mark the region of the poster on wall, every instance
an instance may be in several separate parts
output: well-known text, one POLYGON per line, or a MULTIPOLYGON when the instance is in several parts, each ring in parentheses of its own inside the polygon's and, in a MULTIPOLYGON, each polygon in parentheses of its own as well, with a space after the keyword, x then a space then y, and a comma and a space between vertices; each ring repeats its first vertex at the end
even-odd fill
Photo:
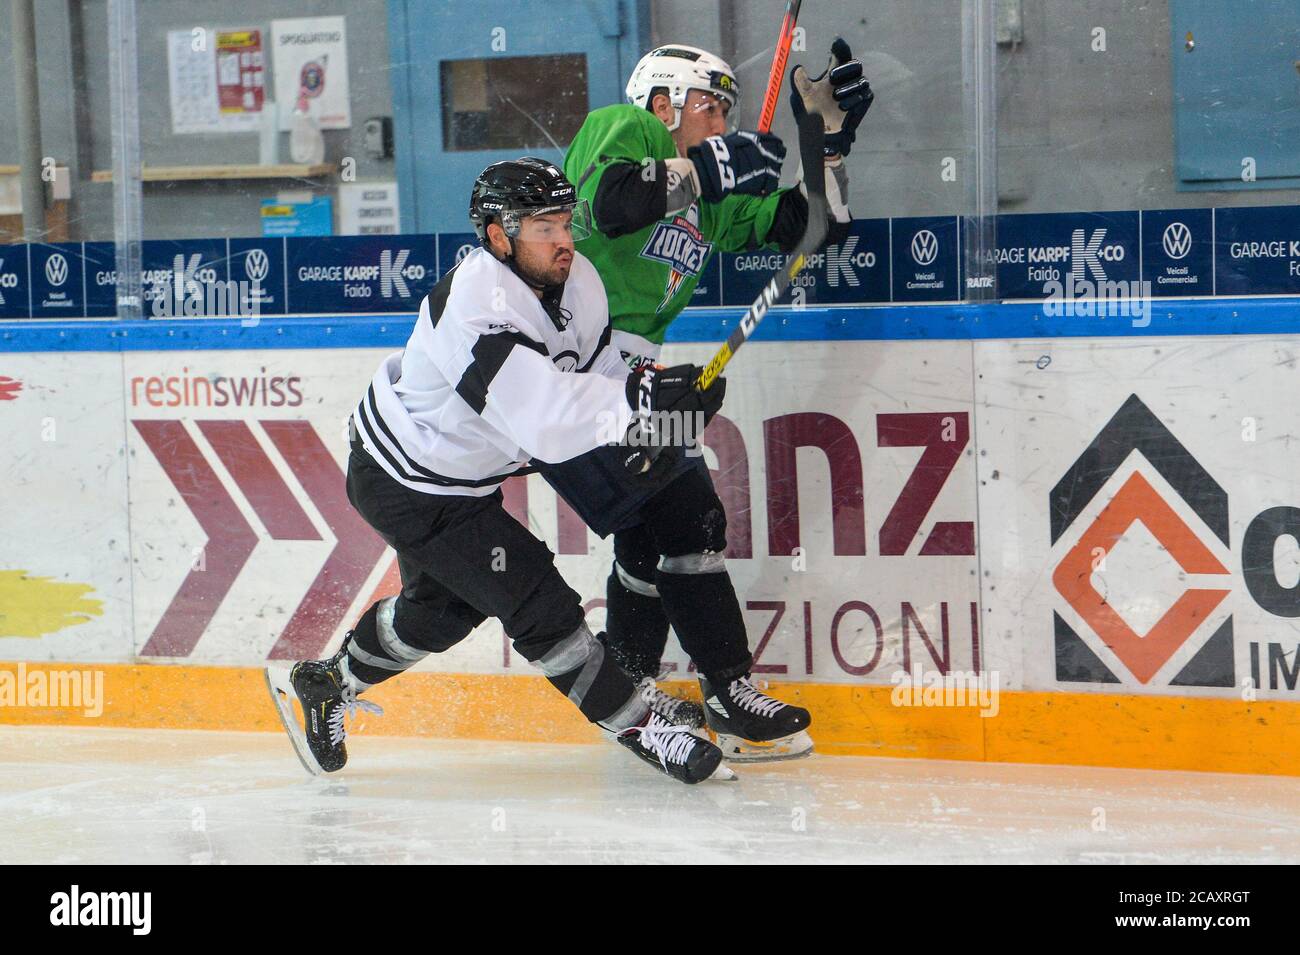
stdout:
POLYGON ((274 67, 275 100, 284 106, 280 114, 280 128, 287 131, 291 128, 294 109, 304 105, 321 129, 342 129, 351 127, 350 99, 346 43, 345 17, 330 17, 272 20, 271 27, 274 67))
POLYGON ((167 44, 170 100, 173 135, 256 131, 259 125, 264 97, 264 61, 260 28, 216 30, 203 26, 197 26, 190 29, 169 31, 167 44))
POLYGON ((218 30, 216 37, 217 92, 219 111, 223 119, 260 114, 264 98, 264 68, 261 30, 218 30))

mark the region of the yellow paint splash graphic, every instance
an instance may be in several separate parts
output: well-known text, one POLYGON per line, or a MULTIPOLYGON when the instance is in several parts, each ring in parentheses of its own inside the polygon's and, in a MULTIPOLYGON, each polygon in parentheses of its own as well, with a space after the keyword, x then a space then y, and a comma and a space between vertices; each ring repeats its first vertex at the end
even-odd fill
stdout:
POLYGON ((103 614, 103 602, 85 597, 95 589, 87 584, 57 581, 52 578, 29 576, 26 570, 0 571, 0 637, 22 637, 35 638, 86 622, 103 614))

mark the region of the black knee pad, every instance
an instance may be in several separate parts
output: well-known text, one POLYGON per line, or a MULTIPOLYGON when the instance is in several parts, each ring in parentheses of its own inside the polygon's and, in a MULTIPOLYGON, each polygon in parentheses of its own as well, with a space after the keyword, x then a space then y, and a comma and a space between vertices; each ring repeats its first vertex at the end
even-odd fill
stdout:
POLYGON ((658 555, 669 556, 708 552, 720 553, 725 550, 727 521, 724 508, 707 475, 697 469, 683 475, 657 495, 647 515, 647 527, 654 540, 658 555))
POLYGON ((393 628, 403 642, 419 650, 435 653, 444 652, 464 639, 482 620, 482 616, 463 604, 450 604, 444 601, 435 602, 415 601, 401 595, 397 599, 394 611, 393 628))
POLYGON ((567 637, 581 626, 585 626, 580 596, 566 584, 557 571, 546 575, 533 591, 528 595, 508 621, 503 618, 502 623, 515 648, 526 660, 535 661, 544 655, 559 641, 567 637))
POLYGON ((660 552, 655 537, 645 523, 626 530, 617 532, 614 536, 614 554, 616 563, 628 574, 637 580, 653 585, 660 556, 660 552))

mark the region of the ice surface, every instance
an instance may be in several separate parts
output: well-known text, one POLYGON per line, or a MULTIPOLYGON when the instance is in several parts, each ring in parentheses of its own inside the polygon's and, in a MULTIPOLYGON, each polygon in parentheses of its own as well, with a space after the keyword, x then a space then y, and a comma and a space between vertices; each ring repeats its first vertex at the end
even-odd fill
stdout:
POLYGON ((309 779, 279 735, 188 731, 0 727, 0 863, 724 862, 1084 862, 1300 862, 1300 778, 818 756, 792 763, 738 766, 740 781, 686 787, 657 774, 616 745, 575 746, 349 737, 352 762, 337 778, 309 779))

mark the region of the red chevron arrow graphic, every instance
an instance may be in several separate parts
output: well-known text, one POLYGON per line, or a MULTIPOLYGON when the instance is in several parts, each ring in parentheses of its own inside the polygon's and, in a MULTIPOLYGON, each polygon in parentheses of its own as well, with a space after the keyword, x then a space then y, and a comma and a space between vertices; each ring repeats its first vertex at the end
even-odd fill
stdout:
POLYGON ((23 386, 21 381, 4 376, 0 376, 0 401, 17 399, 23 386))
POLYGON ((272 538, 276 540, 321 540, 320 535, 246 423, 239 420, 209 420, 196 422, 200 430, 211 445, 272 538))
POLYGON ((141 652, 144 656, 186 656, 190 654, 229 591, 256 544, 257 537, 180 421, 134 420, 133 424, 208 537, 202 570, 191 570, 157 624, 141 652))
POLYGON ((345 494, 345 481, 337 464, 308 421, 265 420, 260 423, 335 535, 337 543, 269 654, 271 659, 301 659, 319 657, 384 552, 386 544, 353 509, 345 494))

